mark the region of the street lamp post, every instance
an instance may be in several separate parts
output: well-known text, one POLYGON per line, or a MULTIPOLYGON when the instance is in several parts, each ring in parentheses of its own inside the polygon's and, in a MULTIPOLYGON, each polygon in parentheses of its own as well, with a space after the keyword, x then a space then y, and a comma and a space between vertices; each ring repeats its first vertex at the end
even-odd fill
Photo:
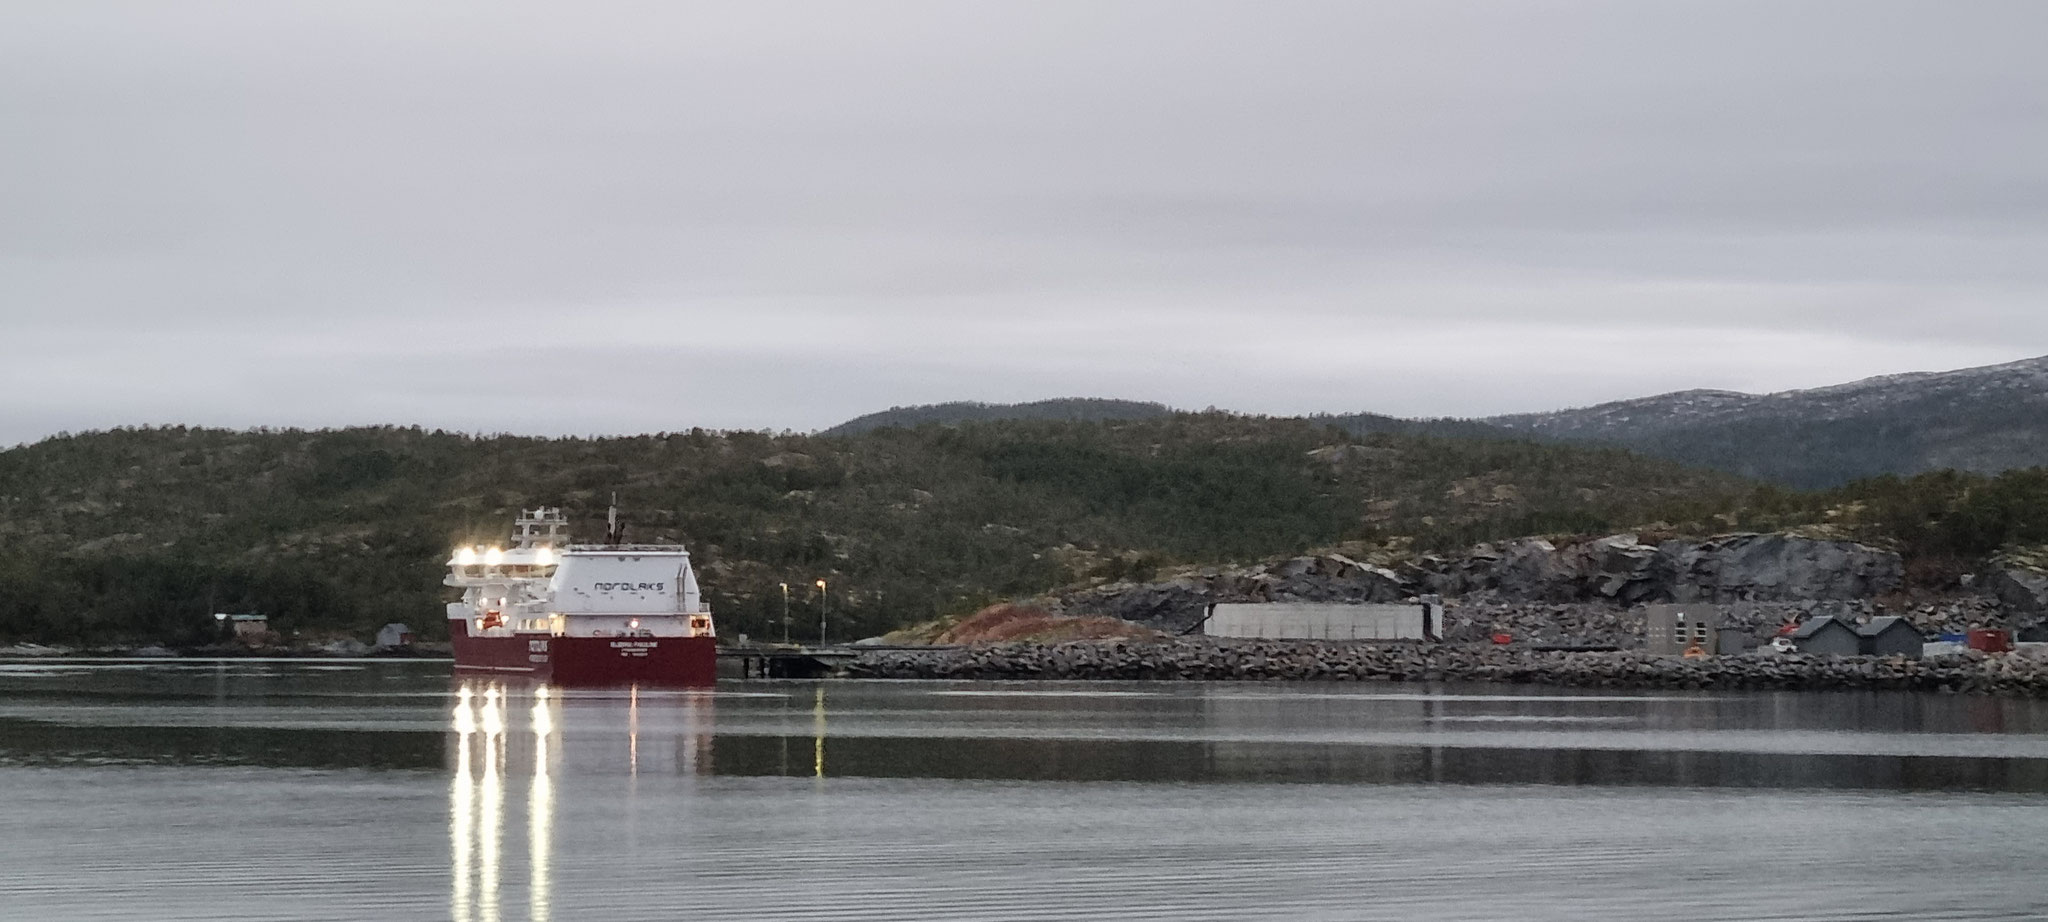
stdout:
POLYGON ((787 581, 780 584, 782 596, 782 643, 787 646, 790 642, 789 586, 787 581))
POLYGON ((814 583, 819 591, 819 622, 820 636, 819 645, 824 647, 826 639, 826 615, 828 604, 827 581, 821 578, 814 583))

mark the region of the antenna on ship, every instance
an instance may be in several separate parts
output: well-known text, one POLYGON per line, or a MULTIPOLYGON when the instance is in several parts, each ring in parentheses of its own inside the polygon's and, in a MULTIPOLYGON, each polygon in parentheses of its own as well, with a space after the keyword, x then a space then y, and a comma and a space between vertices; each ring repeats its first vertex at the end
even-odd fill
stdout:
POLYGON ((618 521, 617 497, 616 492, 612 492, 610 507, 608 513, 606 539, 608 544, 614 545, 623 544, 623 530, 618 521))

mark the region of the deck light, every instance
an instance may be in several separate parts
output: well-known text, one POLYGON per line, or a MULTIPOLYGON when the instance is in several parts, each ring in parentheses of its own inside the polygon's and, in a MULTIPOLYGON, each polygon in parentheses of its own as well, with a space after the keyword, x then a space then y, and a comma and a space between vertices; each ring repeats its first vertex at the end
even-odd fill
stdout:
POLYGON ((455 558, 458 565, 467 566, 472 565, 476 563, 477 556, 474 548, 465 546, 456 551, 455 558))
POLYGON ((491 566, 496 566, 502 563, 503 559, 503 550, 495 546, 488 549, 484 555, 484 564, 491 566))

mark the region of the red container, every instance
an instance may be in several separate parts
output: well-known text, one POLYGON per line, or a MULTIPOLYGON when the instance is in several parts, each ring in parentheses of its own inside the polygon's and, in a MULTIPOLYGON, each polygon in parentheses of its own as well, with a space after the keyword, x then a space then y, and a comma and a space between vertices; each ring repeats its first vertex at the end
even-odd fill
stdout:
POLYGON ((1967 636, 1967 644, 1969 648, 1985 652, 2008 652, 2013 649, 2011 632, 2005 630, 1987 629, 1970 629, 1967 636))
POLYGON ((1494 644, 1501 645, 1505 645, 1512 642, 1512 635, 1507 633, 1497 633, 1492 635, 1491 639, 1494 644))

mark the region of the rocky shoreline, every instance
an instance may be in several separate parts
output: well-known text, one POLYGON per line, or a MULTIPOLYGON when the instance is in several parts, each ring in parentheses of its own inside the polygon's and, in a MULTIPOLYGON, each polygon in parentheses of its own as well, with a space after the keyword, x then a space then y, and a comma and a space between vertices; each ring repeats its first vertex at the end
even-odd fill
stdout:
POLYGON ((897 679, 1482 682, 1612 689, 1888 690, 2048 698, 2048 660, 2020 655, 1963 654, 1922 659, 1765 654, 1684 659, 1635 651, 1565 652, 1476 645, 1201 639, 1190 638, 1153 643, 1123 641, 1001 644, 950 648, 873 650, 861 654, 847 669, 852 676, 897 679))

